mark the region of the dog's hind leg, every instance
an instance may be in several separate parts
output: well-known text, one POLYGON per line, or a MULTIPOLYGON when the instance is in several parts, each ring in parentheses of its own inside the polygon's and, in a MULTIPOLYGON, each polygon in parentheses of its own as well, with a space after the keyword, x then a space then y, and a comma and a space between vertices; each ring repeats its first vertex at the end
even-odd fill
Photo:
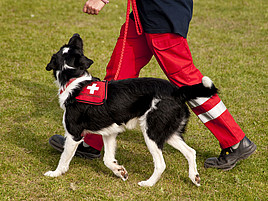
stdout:
POLYGON ((153 186, 160 178, 166 167, 164 159, 162 154, 162 150, 159 148, 157 143, 148 136, 148 131, 152 132, 154 134, 153 135, 157 136, 159 131, 151 128, 155 127, 155 123, 158 123, 153 121, 153 123, 151 122, 148 126, 148 116, 152 117, 157 115, 157 104, 162 100, 158 99, 153 99, 151 107, 144 115, 139 118, 139 121, 140 127, 144 136, 145 141, 148 148, 153 158, 154 164, 154 171, 150 178, 148 180, 137 183, 141 186, 153 186))
POLYGON ((124 181, 128 179, 128 174, 126 170, 123 166, 118 164, 116 159, 115 158, 116 142, 116 138, 117 134, 112 134, 108 136, 104 135, 103 137, 104 147, 104 155, 103 160, 105 165, 111 170, 112 170, 115 175, 119 177, 124 181))
POLYGON ((145 132, 144 134, 144 138, 147 146, 153 158, 154 164, 154 171, 150 178, 148 180, 139 182, 138 184, 141 186, 153 186, 160 178, 166 167, 164 159, 162 154, 162 150, 158 148, 157 144, 152 140, 151 140, 145 132))
POLYGON ((189 166, 189 177, 194 184, 198 186, 200 186, 200 180, 201 180, 197 171, 196 158, 196 151, 187 145, 179 135, 178 133, 174 133, 168 140, 167 143, 177 149, 184 155, 188 162, 189 166))
POLYGON ((69 165, 73 157, 78 146, 81 141, 76 142, 76 141, 73 140, 71 135, 70 134, 66 134, 66 139, 64 147, 64 150, 62 154, 58 165, 55 171, 49 171, 44 174, 45 176, 56 177, 57 177, 63 174, 68 171, 69 167, 69 165))

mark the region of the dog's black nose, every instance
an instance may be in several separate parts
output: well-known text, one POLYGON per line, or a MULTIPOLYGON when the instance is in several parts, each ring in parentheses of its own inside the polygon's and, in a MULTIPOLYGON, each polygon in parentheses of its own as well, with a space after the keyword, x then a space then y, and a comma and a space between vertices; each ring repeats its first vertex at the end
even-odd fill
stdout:
POLYGON ((81 36, 77 33, 76 33, 72 36, 75 37, 79 37, 81 36))

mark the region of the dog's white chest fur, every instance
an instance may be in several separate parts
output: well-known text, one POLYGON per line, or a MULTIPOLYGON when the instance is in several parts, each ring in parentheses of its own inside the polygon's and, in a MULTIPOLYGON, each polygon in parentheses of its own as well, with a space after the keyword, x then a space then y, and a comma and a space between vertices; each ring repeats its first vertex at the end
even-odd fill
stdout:
POLYGON ((69 95, 71 94, 73 90, 77 88, 78 84, 84 81, 90 81, 92 80, 92 76, 90 75, 87 75, 80 77, 75 80, 70 84, 66 87, 67 86, 60 87, 59 92, 59 103, 61 108, 64 109, 65 109, 65 108, 64 104, 69 95))

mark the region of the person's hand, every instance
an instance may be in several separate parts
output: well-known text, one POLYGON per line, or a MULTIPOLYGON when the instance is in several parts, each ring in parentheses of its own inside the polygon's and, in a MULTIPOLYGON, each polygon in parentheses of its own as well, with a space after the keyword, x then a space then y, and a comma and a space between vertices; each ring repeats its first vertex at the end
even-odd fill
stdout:
POLYGON ((101 0, 88 0, 85 4, 83 8, 83 12, 86 13, 93 15, 97 15, 105 5, 105 3, 101 0))

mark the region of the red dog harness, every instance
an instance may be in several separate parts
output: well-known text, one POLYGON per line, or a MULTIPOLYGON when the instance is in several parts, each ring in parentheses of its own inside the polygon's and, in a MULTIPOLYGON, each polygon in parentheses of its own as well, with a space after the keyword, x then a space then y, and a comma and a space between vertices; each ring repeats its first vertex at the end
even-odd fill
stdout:
POLYGON ((91 104, 96 105, 102 105, 105 101, 107 98, 107 91, 108 81, 95 81, 97 82, 93 82, 83 88, 83 89, 80 93, 76 98, 77 101, 79 102, 91 104))
MULTIPOLYGON (((108 81, 94 81, 84 87, 83 88, 79 95, 75 97, 77 101, 78 102, 96 105, 101 105, 106 101, 107 97, 107 93, 108 81)), ((65 88, 61 89, 60 94, 62 94, 69 85, 77 79, 75 78, 73 79, 72 79, 66 84, 65 88)))

